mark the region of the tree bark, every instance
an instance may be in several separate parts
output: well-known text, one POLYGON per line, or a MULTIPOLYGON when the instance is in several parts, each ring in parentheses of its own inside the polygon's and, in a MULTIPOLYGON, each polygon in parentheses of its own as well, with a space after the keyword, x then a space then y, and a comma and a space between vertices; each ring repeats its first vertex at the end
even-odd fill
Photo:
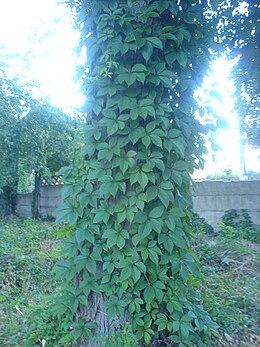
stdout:
POLYGON ((106 297, 104 295, 97 293, 92 293, 89 298, 89 306, 87 307, 80 304, 79 310, 76 317, 76 322, 80 317, 84 317, 85 321, 95 322, 97 325, 93 332, 94 340, 90 341, 82 336, 78 341, 76 347, 106 347, 106 337, 115 334, 115 332, 124 326, 126 320, 121 320, 117 317, 113 317, 115 318, 109 320, 103 305, 106 301, 106 297))

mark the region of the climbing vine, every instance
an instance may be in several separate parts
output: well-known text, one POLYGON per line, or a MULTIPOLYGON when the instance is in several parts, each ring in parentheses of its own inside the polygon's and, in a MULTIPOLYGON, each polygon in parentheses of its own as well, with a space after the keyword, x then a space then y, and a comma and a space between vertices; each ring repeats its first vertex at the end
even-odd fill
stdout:
POLYGON ((101 335, 112 334, 129 324, 140 345, 154 345, 205 346, 209 334, 217 328, 202 308, 190 285, 190 280, 199 275, 197 257, 190 248, 188 223, 190 218, 191 196, 191 175, 194 169, 202 165, 204 127, 194 117, 198 107, 192 95, 201 81, 209 59, 208 49, 210 37, 206 24, 203 7, 200 0, 171 1, 167 0, 109 0, 78 0, 70 2, 82 34, 80 46, 87 48, 87 62, 79 71, 87 101, 84 107, 87 118, 84 142, 78 154, 78 160, 76 164, 63 170, 64 187, 63 192, 64 203, 59 210, 58 221, 68 223, 74 231, 73 237, 66 241, 66 256, 57 266, 57 277, 66 281, 66 292, 60 304, 61 310, 69 309, 74 316, 74 336, 77 346, 100 346, 98 339, 101 335))

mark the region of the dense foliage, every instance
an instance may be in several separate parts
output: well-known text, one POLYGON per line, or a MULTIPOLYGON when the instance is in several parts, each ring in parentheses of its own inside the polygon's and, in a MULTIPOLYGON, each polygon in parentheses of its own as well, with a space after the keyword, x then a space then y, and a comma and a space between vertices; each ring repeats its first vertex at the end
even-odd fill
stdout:
POLYGON ((194 114, 198 107, 193 97, 194 91, 201 82, 209 61, 209 46, 212 39, 200 1, 128 1, 71 1, 81 33, 81 48, 87 46, 87 64, 80 70, 87 101, 84 110, 88 116, 84 143, 78 156, 78 165, 62 170, 65 187, 63 191, 64 203, 59 209, 58 221, 65 221, 75 229, 73 237, 67 241, 66 258, 57 265, 57 276, 68 284, 59 309, 64 312, 64 302, 70 309, 76 322, 75 337, 78 346, 96 346, 104 334, 112 334, 129 322, 139 342, 146 345, 168 343, 191 346, 195 344, 203 346, 208 336, 216 327, 195 297, 189 284, 191 279, 199 274, 197 257, 190 248, 187 225, 189 218, 191 178, 194 169, 202 164, 201 156, 204 150, 202 134, 205 130, 195 119, 194 114))
POLYGON ((18 78, 9 78, 3 67, 0 72, 0 182, 0 190, 3 192, 10 203, 12 212, 15 212, 15 201, 17 193, 19 187, 28 188, 29 184, 25 181, 34 172, 50 173, 54 174, 63 166, 69 164, 73 151, 73 139, 77 126, 77 122, 67 115, 60 109, 51 105, 48 101, 40 101, 34 98, 28 84, 22 85, 18 78))

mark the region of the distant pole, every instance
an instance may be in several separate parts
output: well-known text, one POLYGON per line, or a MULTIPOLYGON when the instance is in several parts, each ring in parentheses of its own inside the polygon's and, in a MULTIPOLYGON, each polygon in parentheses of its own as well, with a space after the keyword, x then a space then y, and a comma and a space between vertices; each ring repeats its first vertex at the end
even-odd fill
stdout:
POLYGON ((35 188, 33 192, 33 196, 32 211, 33 218, 35 219, 39 218, 39 197, 40 187, 41 177, 39 173, 35 172, 35 188))
POLYGON ((239 179, 242 180, 246 180, 248 179, 247 175, 245 159, 245 146, 247 141, 247 137, 245 132, 243 132, 240 130, 239 134, 240 134, 239 138, 240 148, 240 172, 239 179))

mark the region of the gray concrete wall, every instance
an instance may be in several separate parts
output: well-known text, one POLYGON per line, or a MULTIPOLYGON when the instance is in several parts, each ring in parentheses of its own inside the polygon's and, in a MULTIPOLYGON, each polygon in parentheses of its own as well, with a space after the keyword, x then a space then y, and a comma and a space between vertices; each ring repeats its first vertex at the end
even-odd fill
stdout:
POLYGON ((19 194, 17 197, 16 204, 16 212, 18 216, 27 218, 31 218, 32 216, 32 201, 33 197, 32 193, 27 193, 23 194, 19 194))
MULTIPOLYGON (((220 181, 205 181, 196 183, 193 195, 194 211, 197 213, 216 229, 225 211, 232 209, 247 209, 253 220, 256 224, 260 224, 260 180, 254 180, 252 181, 234 181, 230 182, 220 181)), ((41 217, 55 217, 57 208, 61 203, 61 194, 62 186, 49 186, 40 188, 39 207, 39 212, 41 217)), ((24 217, 32 217, 32 194, 22 194, 18 196, 17 203, 17 215, 24 217)))
POLYGON ((62 203, 61 196, 62 185, 59 185, 55 186, 44 186, 40 188, 39 209, 39 213, 41 217, 56 217, 56 210, 61 204, 62 203))
POLYGON ((233 181, 229 182, 223 181, 209 181, 197 182, 195 191, 193 197, 194 211, 197 213, 216 229, 221 218, 226 211, 232 209, 240 210, 241 209, 247 209, 255 224, 260 224, 260 180, 254 180, 250 181, 233 181))
MULTIPOLYGON (((57 186, 44 186, 40 187, 39 200, 38 199, 39 217, 56 217, 56 210, 61 203, 62 203, 61 196, 62 185, 57 186)), ((17 198, 16 211, 17 215, 21 217, 30 218, 32 217, 32 211, 33 193, 27 193, 25 194, 19 194, 17 198)))

